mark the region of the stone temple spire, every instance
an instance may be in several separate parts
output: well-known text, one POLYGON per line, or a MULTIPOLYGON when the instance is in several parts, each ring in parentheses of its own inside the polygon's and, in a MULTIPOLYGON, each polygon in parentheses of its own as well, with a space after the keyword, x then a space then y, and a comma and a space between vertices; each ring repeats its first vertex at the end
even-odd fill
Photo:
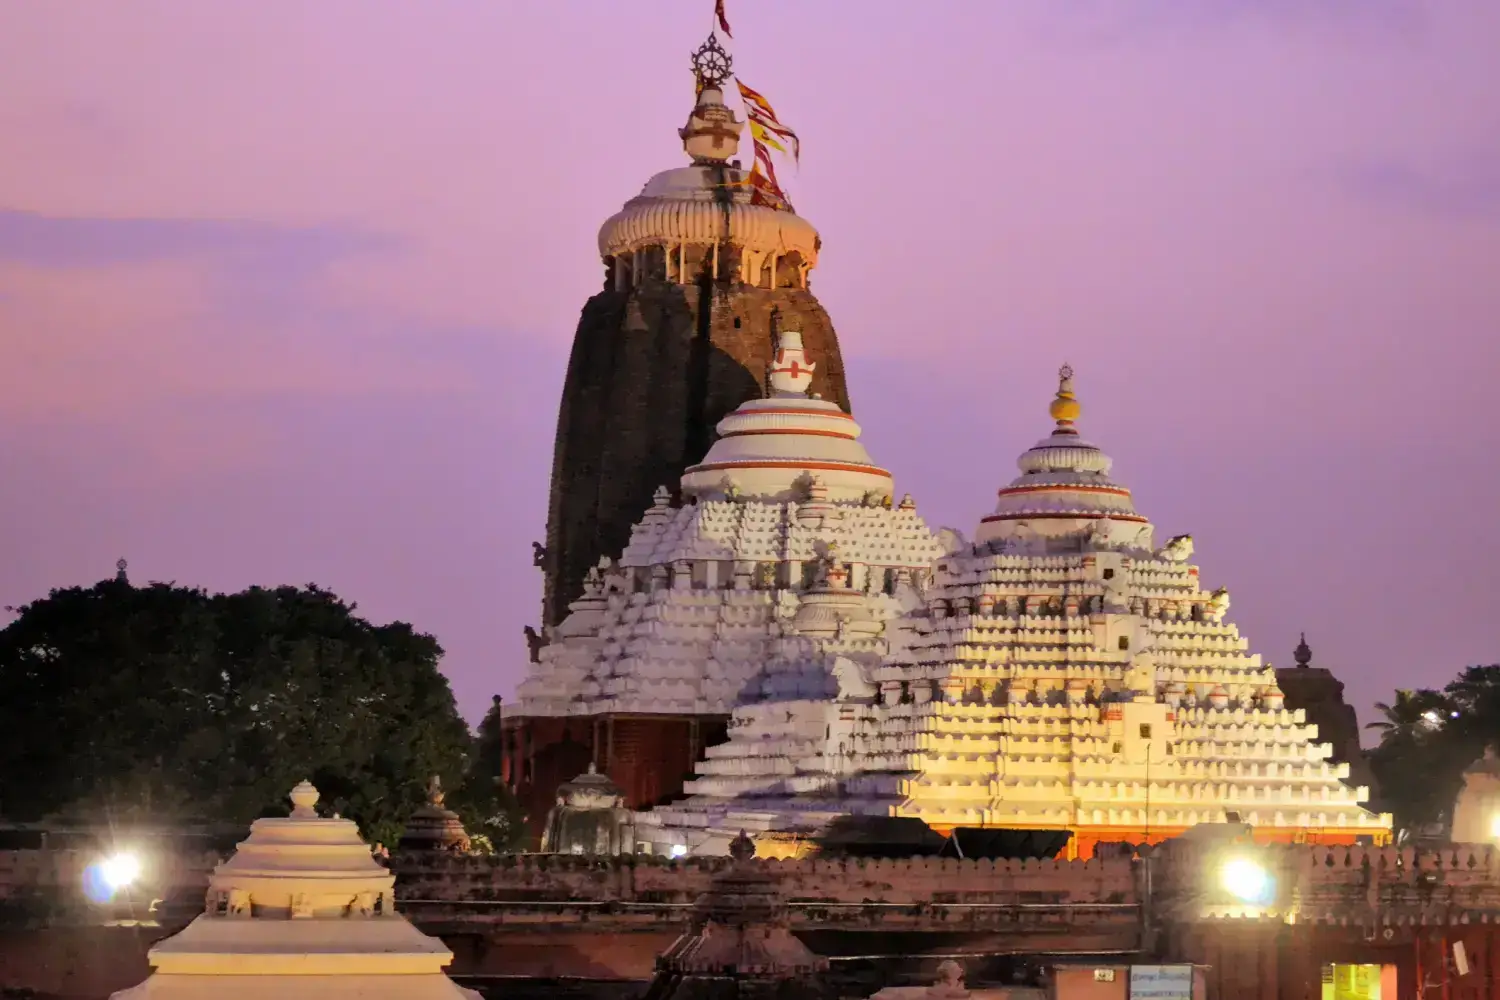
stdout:
POLYGON ((597 249, 603 268, 603 287, 585 306, 576 331, 558 417, 546 540, 541 559, 545 576, 544 625, 557 625, 580 594, 587 570, 625 547, 635 515, 647 507, 658 484, 676 482, 686 468, 704 460, 717 424, 741 403, 764 395, 768 365, 777 349, 771 318, 774 311, 820 361, 809 389, 847 413, 850 409, 840 352, 832 322, 810 289, 811 273, 819 264, 822 238, 811 222, 784 207, 755 203, 749 171, 737 160, 745 121, 724 103, 731 62, 717 40, 709 39, 693 55, 695 94, 692 112, 677 134, 690 162, 658 173, 599 227, 597 249), (642 404, 642 386, 652 387, 650 405, 642 404))

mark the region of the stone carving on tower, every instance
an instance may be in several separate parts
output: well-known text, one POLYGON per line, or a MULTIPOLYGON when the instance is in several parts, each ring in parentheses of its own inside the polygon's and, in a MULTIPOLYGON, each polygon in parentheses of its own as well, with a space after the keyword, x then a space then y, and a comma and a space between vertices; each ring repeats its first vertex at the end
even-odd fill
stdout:
MULTIPOLYGON (((1185 534, 1156 549, 1151 523, 1135 509, 1130 491, 1111 478, 1111 458, 1080 435, 1072 369, 1063 368, 1051 409, 1053 433, 1019 456, 1020 475, 999 491, 997 503, 967 542, 954 532, 936 544, 932 578, 920 588, 902 579, 878 633, 862 633, 853 625, 813 642, 796 627, 769 648, 764 678, 806 670, 824 656, 838 680, 823 696, 809 683, 761 684, 759 697, 736 706, 727 743, 711 748, 681 800, 641 815, 636 835, 659 852, 721 853, 739 828, 771 840, 816 836, 838 818, 852 815, 914 817, 940 830, 969 826, 1071 832, 1073 851, 1086 855, 1102 841, 1151 842, 1236 812, 1268 839, 1344 842, 1388 835, 1390 818, 1365 809, 1368 789, 1348 786, 1349 765, 1335 762, 1302 712, 1287 710, 1275 675, 1227 620, 1228 589, 1204 590, 1185 534)), ((798 618, 816 601, 838 601, 841 591, 824 583, 800 595, 798 618)))
POLYGON ((837 339, 830 319, 809 288, 810 271, 818 264, 821 240, 813 226, 784 206, 755 199, 747 171, 737 158, 744 121, 725 105, 725 87, 731 67, 727 54, 712 38, 694 55, 696 102, 680 134, 688 164, 659 173, 599 230, 598 249, 604 267, 604 287, 585 304, 573 343, 557 425, 546 543, 536 551, 545 571, 544 621, 555 626, 582 591, 584 574, 603 556, 620 552, 629 541, 632 523, 662 481, 673 483, 708 451, 716 424, 742 402, 759 396, 775 348, 773 315, 823 360, 813 382, 817 391, 845 411, 849 404, 837 339))

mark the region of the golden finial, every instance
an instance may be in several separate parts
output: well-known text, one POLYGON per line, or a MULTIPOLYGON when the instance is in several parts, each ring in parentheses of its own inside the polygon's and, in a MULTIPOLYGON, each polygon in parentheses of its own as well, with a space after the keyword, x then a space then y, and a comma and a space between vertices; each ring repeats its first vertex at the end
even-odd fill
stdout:
POLYGON ((1073 390, 1072 381, 1074 373, 1070 365, 1064 364, 1059 371, 1059 387, 1055 398, 1050 407, 1050 414, 1060 427, 1070 427, 1081 413, 1081 406, 1076 399, 1073 390))

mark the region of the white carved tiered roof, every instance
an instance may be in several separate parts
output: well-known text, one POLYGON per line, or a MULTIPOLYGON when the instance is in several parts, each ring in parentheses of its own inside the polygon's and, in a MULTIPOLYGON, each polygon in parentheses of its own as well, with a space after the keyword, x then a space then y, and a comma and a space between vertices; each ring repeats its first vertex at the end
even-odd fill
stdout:
POLYGON ((1346 787, 1347 764, 1335 764, 1301 711, 1287 712, 1275 675, 1226 619, 1228 591, 1203 589, 1187 535, 1154 549, 1151 526, 1130 504, 1128 491, 1103 479, 1111 463, 1095 446, 1079 444, 1072 426, 1079 412, 1067 371, 1052 410, 1060 431, 1021 457, 1023 476, 1002 491, 997 516, 986 519, 975 544, 953 539, 921 594, 904 595, 913 608, 885 624, 885 652, 878 663, 856 659, 831 698, 796 682, 806 657, 774 655, 761 686, 776 693, 735 709, 728 742, 709 749, 682 801, 644 815, 638 829, 649 843, 718 852, 739 829, 812 832, 841 813, 912 816, 938 827, 1064 828, 1107 841, 1224 820, 1231 811, 1254 826, 1313 835, 1385 833, 1391 818, 1366 811, 1367 789, 1346 787))
POLYGON ((210 877, 205 912, 178 933, 152 946, 147 957, 155 972, 140 985, 112 994, 112 1000, 244 1000, 273 996, 283 1000, 335 997, 416 1000, 480 1000, 479 993, 456 986, 443 972, 454 956, 440 940, 423 934, 394 909, 394 874, 376 862, 353 821, 317 815, 318 791, 305 780, 291 791, 291 816, 255 820, 248 839, 210 877))
MULTIPOLYGON (((616 713, 727 715, 747 697, 758 697, 766 664, 780 656, 832 657, 836 651, 878 662, 884 650, 880 624, 900 611, 895 594, 912 573, 927 573, 940 549, 909 498, 892 504, 889 474, 875 466, 857 441, 858 427, 834 405, 806 395, 812 374, 797 333, 785 332, 768 376, 774 395, 742 405, 720 424, 721 436, 702 463, 683 476, 683 494, 697 501, 675 507, 664 487, 636 526, 617 563, 608 560, 586 580, 584 595, 554 632, 518 693, 524 715, 586 715, 616 713), (775 410, 775 427, 758 426, 768 409, 775 410), (813 635, 828 650, 809 653, 813 635), (838 436, 825 433, 830 423, 840 428, 838 436)), ((833 681, 823 662, 819 694, 833 681)))

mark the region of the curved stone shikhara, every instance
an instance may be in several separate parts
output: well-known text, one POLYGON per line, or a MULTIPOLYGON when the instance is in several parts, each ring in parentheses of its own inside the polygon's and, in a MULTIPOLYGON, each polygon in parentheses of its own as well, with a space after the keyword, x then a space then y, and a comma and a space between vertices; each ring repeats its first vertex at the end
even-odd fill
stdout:
POLYGON ((1000 501, 972 544, 950 530, 930 580, 919 573, 900 596, 910 610, 885 621, 877 660, 811 644, 770 648, 760 683, 734 712, 728 742, 709 748, 684 801, 643 814, 638 835, 656 849, 719 853, 738 830, 814 833, 840 815, 915 816, 936 827, 975 826, 1074 830, 1081 840, 1141 840, 1230 816, 1283 836, 1342 837, 1388 831, 1391 820, 1362 808, 1369 791, 1343 785, 1349 765, 1333 763, 1301 711, 1287 711, 1274 674, 1225 618, 1229 592, 1201 588, 1188 535, 1154 550, 1150 522, 1135 512, 1128 490, 1106 479, 1110 460, 1077 436, 1070 372, 1066 371, 1052 411, 1059 427, 1019 460, 1023 475, 1000 491, 1000 501), (817 657, 834 660, 838 694, 802 682, 817 657))

